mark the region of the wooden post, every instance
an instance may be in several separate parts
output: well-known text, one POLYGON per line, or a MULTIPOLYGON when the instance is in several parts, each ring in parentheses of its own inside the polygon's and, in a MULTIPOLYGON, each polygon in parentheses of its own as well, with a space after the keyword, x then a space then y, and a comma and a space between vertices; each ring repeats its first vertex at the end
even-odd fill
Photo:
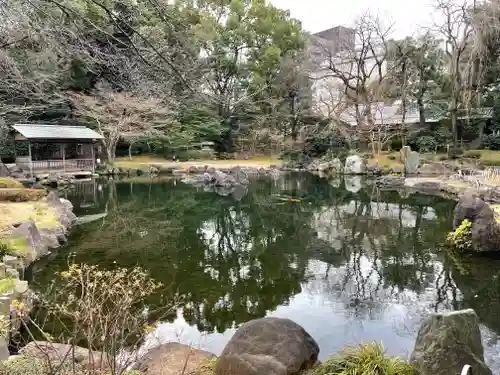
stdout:
POLYGON ((30 163, 30 176, 33 177, 33 165, 32 156, 31 147, 31 143, 28 139, 28 147, 30 163))
POLYGON ((95 174, 95 156, 94 143, 92 140, 91 146, 91 150, 92 166, 92 173, 95 174))
POLYGON ((62 143, 61 146, 62 157, 63 163, 63 170, 66 171, 65 154, 65 148, 66 144, 64 143, 62 143))

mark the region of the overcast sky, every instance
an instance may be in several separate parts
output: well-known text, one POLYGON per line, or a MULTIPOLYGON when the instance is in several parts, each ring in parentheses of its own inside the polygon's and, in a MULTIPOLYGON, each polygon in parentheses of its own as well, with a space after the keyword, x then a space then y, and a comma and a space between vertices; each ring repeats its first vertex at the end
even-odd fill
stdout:
POLYGON ((434 21, 433 13, 433 8, 434 0, 346 0, 342 1, 336 0, 269 0, 273 5, 282 9, 286 9, 290 10, 292 17, 299 19, 306 30, 315 33, 338 25, 351 26, 357 17, 369 9, 373 14, 377 14, 389 25, 394 23, 393 33, 392 37, 401 38, 408 35, 412 35, 417 32, 420 26, 432 26, 434 21))

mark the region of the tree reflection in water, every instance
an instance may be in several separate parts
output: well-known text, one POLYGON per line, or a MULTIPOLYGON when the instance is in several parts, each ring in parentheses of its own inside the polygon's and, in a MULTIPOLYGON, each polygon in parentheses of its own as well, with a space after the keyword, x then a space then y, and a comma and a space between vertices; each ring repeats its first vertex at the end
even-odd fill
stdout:
MULTIPOLYGON (((65 269, 68 252, 75 252, 77 261, 97 264, 107 267, 139 265, 150 271, 153 277, 167 286, 163 293, 166 300, 178 302, 186 322, 205 332, 220 332, 251 319, 264 316, 300 293, 318 294, 336 304, 341 303, 351 319, 373 319, 387 307, 399 303, 430 311, 463 307, 449 260, 442 254, 441 245, 451 224, 453 202, 421 195, 401 195, 397 192, 382 191, 368 184, 355 193, 310 175, 286 175, 276 179, 262 179, 251 184, 245 196, 237 200, 170 180, 157 183, 110 181, 102 184, 102 189, 92 190, 94 206, 81 207, 80 200, 90 200, 77 194, 69 197, 75 204, 77 215, 107 211, 107 218, 74 229, 69 246, 54 255, 53 259, 36 264, 33 269, 33 284, 40 289, 49 283, 54 272, 65 269), (301 198, 301 203, 289 203, 276 198, 277 194, 301 198)), ((158 294, 150 299, 150 305, 165 303, 158 294)))

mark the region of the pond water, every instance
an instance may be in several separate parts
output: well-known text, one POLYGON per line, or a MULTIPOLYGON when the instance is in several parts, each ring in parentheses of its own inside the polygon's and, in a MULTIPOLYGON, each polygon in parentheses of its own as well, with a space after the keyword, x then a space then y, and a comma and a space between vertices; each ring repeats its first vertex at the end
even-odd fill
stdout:
MULTIPOLYGON (((178 308, 154 333, 155 341, 181 341, 219 354, 239 324, 263 316, 288 317, 302 325, 320 345, 320 360, 343 347, 366 341, 382 341, 387 351, 407 358, 411 352, 420 322, 432 312, 473 307, 480 316, 487 360, 493 368, 500 369, 498 334, 500 330, 500 321, 497 317, 500 305, 500 261, 472 259, 464 260, 450 259, 441 246, 450 228, 454 202, 422 195, 410 195, 378 190, 368 181, 360 181, 357 177, 329 182, 308 174, 287 174, 280 177, 254 180, 247 190, 234 195, 224 196, 170 179, 122 181, 102 181, 81 184, 67 194, 78 216, 108 213, 105 218, 74 228, 68 245, 33 265, 29 273, 30 284, 35 288, 45 288, 57 272, 67 268, 68 254, 73 253, 77 261, 108 267, 132 267, 138 265, 148 270, 154 278, 168 287, 167 296, 178 308), (288 202, 287 197, 298 198, 299 202, 288 202)), ((148 301, 152 306, 166 303, 158 296, 148 301)))

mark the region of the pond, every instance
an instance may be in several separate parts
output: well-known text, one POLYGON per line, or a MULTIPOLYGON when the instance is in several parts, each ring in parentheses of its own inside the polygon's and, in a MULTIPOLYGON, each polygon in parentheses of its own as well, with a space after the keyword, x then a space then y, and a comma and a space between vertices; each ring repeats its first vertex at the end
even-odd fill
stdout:
MULTIPOLYGON (((309 174, 288 174, 278 177, 253 180, 247 190, 235 195, 224 196, 171 179, 84 182, 67 194, 78 216, 108 213, 105 218, 76 227, 67 246, 36 263, 29 272, 30 282, 34 289, 47 287, 56 272, 67 269, 69 253, 74 254, 76 261, 108 267, 144 267, 157 280, 168 286, 168 301, 175 301, 176 308, 171 317, 160 325, 154 335, 163 341, 181 341, 219 354, 239 324, 263 316, 288 317, 302 325, 320 345, 320 360, 343 347, 366 341, 382 341, 387 352, 407 358, 411 352, 420 322, 432 312, 473 307, 479 315, 488 364, 500 370, 498 334, 500 326, 497 316, 500 306, 500 261, 475 259, 459 260, 448 257, 442 245, 451 225, 454 202, 434 197, 379 190, 369 180, 362 181, 356 177, 329 182, 309 174), (289 196, 299 201, 288 201, 289 196)), ((167 303, 159 296, 149 300, 151 306, 167 303)))

